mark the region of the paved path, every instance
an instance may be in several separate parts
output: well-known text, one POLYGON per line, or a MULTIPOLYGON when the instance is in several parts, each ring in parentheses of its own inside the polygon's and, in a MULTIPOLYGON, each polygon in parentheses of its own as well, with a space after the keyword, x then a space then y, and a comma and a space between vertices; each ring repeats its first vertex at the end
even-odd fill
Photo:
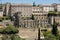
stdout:
POLYGON ((35 30, 33 29, 23 28, 19 28, 19 34, 18 35, 22 38, 26 38, 26 40, 29 40, 27 39, 32 40, 37 39, 38 30, 36 28, 35 30))
MULTIPOLYGON (((34 40, 38 38, 38 29, 36 28, 37 29, 31 28, 19 28, 19 34, 18 34, 21 38, 25 38, 26 40, 30 39, 28 40, 34 40)), ((43 38, 43 33, 40 32, 40 34, 43 38)), ((50 30, 51 30, 51 28, 47 28, 50 30)))

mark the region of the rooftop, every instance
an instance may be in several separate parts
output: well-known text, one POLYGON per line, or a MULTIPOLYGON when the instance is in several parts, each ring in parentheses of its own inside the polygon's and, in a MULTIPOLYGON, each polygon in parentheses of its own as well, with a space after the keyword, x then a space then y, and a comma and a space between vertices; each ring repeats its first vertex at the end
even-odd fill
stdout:
POLYGON ((32 6, 32 4, 10 4, 13 6, 32 6))

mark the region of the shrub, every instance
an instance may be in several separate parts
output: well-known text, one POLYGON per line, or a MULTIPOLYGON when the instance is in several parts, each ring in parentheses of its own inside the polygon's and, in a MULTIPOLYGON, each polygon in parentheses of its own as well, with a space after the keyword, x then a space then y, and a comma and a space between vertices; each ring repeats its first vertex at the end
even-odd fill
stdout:
POLYGON ((47 34, 45 37, 45 40, 56 40, 56 37, 55 36, 51 34, 47 34))
POLYGON ((19 32, 18 29, 10 25, 9 24, 6 28, 0 29, 0 33, 5 34, 15 34, 19 32))
POLYGON ((49 11, 48 16, 56 16, 57 15, 56 12, 52 11, 49 11))
POLYGON ((0 38, 3 40, 9 40, 8 36, 6 35, 4 35, 0 38))
POLYGON ((55 36, 50 32, 52 31, 45 31, 44 34, 45 39, 43 40, 56 40, 56 36, 55 36))
POLYGON ((5 32, 8 34, 15 34, 19 32, 18 29, 10 25, 5 28, 5 32))
POLYGON ((12 34, 11 37, 10 35, 11 40, 21 40, 21 38, 17 35, 12 34))

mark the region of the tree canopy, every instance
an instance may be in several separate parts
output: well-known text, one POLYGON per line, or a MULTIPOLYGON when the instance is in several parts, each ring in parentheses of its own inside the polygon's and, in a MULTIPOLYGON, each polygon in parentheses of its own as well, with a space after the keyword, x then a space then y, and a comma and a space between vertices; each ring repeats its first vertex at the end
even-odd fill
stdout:
POLYGON ((15 34, 19 32, 18 29, 10 25, 9 24, 6 28, 0 29, 0 33, 3 34, 15 34))
POLYGON ((56 12, 53 11, 49 11, 48 14, 48 16, 56 16, 57 15, 56 12))
POLYGON ((34 15, 33 16, 32 14, 31 19, 34 20, 34 15))

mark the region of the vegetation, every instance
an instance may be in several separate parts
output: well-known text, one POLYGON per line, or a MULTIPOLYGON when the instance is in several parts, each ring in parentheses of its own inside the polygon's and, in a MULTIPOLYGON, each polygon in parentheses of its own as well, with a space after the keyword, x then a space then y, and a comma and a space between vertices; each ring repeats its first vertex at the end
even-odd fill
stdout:
POLYGON ((15 34, 19 32, 18 29, 10 25, 9 24, 6 28, 0 29, 0 33, 3 34, 15 34))
POLYGON ((55 18, 52 26, 52 34, 55 36, 57 36, 58 33, 57 24, 55 21, 55 18))
POLYGON ((15 17, 14 20, 14 25, 15 27, 19 27, 19 17, 17 13, 15 13, 14 16, 15 17))
POLYGON ((48 16, 56 16, 57 15, 55 11, 49 11, 48 16))
POLYGON ((36 6, 35 2, 33 2, 33 6, 36 6))
POLYGON ((26 40, 21 38, 17 35, 13 34, 11 34, 8 38, 8 35, 3 35, 2 40, 26 40))
POLYGON ((0 33, 4 36, 0 37, 3 39, 1 40, 26 40, 21 38, 16 34, 20 31, 18 29, 11 25, 7 24, 8 25, 4 28, 0 29, 0 33))
POLYGON ((34 15, 32 15, 31 19, 34 20, 34 15))
POLYGON ((4 35, 0 38, 2 38, 2 40, 9 40, 7 36, 8 35, 4 35))
POLYGON ((60 12, 57 12, 58 16, 60 16, 60 12))
POLYGON ((52 30, 51 31, 47 31, 46 33, 46 31, 44 32, 45 40, 59 40, 59 33, 57 27, 57 23, 55 21, 55 17, 54 20, 52 27, 52 30))
POLYGON ((0 18, 0 22, 2 22, 3 21, 1 16, 0 18))
POLYGON ((21 38, 17 35, 12 34, 11 37, 10 35, 11 40, 21 40, 21 38))
POLYGON ((0 9, 2 9, 2 4, 0 4, 0 9))
POLYGON ((40 28, 38 28, 38 40, 40 40, 40 28))
POLYGON ((55 36, 51 34, 47 34, 45 37, 45 40, 56 40, 56 37, 55 36))
MULTIPOLYGON (((58 25, 60 25, 58 23, 55 22, 55 16, 59 15, 60 14, 60 12, 57 12, 57 9, 55 9, 54 11, 51 11, 48 13, 48 17, 50 17, 50 18, 53 17, 54 19, 53 19, 53 24, 50 25, 52 26, 52 30, 51 31, 45 31, 45 32, 43 32, 45 37, 45 40, 60 40, 60 36, 57 28, 58 25), (58 13, 58 14, 57 13, 58 13)), ((51 21, 50 19, 49 20, 51 21)))
POLYGON ((60 38, 57 38, 57 37, 53 35, 51 31, 45 31, 44 33, 43 31, 45 39, 43 40, 58 40, 60 38))

